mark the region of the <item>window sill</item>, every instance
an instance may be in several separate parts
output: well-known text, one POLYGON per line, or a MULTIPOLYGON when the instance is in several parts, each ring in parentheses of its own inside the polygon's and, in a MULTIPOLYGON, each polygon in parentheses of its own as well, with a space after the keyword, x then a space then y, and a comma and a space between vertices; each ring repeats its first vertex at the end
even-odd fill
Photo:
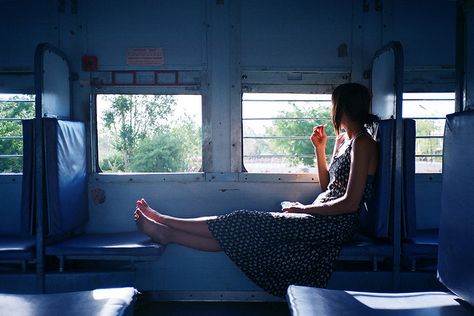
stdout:
POLYGON ((95 173, 91 175, 89 181, 94 182, 132 183, 182 182, 271 182, 292 183, 296 182, 301 183, 318 183, 317 175, 311 174, 272 174, 250 173, 203 172, 199 172, 195 173, 95 173))

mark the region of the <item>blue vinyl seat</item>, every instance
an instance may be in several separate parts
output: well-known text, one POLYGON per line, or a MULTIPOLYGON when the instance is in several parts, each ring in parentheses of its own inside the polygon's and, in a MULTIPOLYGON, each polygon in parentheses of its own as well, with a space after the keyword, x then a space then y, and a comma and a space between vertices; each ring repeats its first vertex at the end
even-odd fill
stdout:
POLYGON ((424 229, 422 230, 417 230, 415 236, 409 239, 404 241, 402 245, 402 254, 409 262, 411 271, 417 271, 417 264, 418 260, 424 259, 428 259, 435 260, 437 256, 439 244, 438 229, 424 229))
POLYGON ((35 252, 35 240, 33 236, 28 237, 18 236, 0 236, 0 261, 11 262, 18 262, 22 264, 23 271, 25 271, 27 262, 32 261, 35 257, 34 250, 35 252))
POLYGON ((155 260, 162 254, 164 247, 154 242, 147 236, 139 232, 131 232, 108 233, 96 234, 86 234, 67 239, 60 242, 47 245, 46 250, 46 255, 56 256, 60 261, 60 271, 64 271, 64 264, 66 259, 85 259, 108 260, 126 260, 130 261, 147 260, 155 260))
POLYGON ((122 288, 99 289, 87 291, 49 294, 0 294, 0 315, 5 315, 28 316, 32 315, 41 316, 60 316, 64 315, 75 316, 92 315, 103 316, 129 316, 133 315, 133 307, 137 293, 135 289, 130 287, 122 288))
POLYGON ((377 271, 379 261, 393 256, 393 247, 389 239, 389 227, 392 203, 393 169, 395 119, 389 119, 380 121, 376 134, 379 150, 379 162, 375 179, 374 197, 367 205, 367 209, 362 209, 360 215, 361 221, 360 226, 360 230, 352 240, 344 245, 337 260, 344 261, 348 260, 367 261, 372 262, 372 270, 377 271))
POLYGON ((429 259, 435 262, 438 254, 438 229, 417 229, 416 220, 415 189, 415 152, 416 128, 414 120, 404 120, 403 169, 403 175, 404 183, 403 192, 402 227, 402 235, 404 239, 402 245, 402 256, 410 263, 410 267, 413 272, 417 269, 417 262, 421 259, 429 259))
POLYGON ((18 262, 22 264, 23 271, 25 271, 27 263, 31 261, 35 258, 35 237, 32 235, 33 231, 32 227, 33 223, 32 219, 34 212, 31 204, 34 172, 33 167, 34 145, 33 136, 33 130, 23 125, 23 143, 24 141, 23 152, 22 181, 21 203, 19 221, 19 231, 14 233, 0 234, 0 261, 5 262, 18 262))
POLYGON ((373 293, 323 289, 298 286, 290 286, 287 295, 292 316, 303 315, 448 315, 474 315, 474 201, 471 197, 471 192, 474 185, 474 145, 471 132, 474 125, 474 111, 453 114, 447 116, 444 140, 441 218, 439 232, 438 279, 450 292, 382 293, 373 293))
MULTIPOLYGON (((64 262, 68 259, 119 260, 128 260, 133 261, 146 259, 155 260, 162 254, 164 247, 151 241, 147 236, 137 231, 97 234, 83 234, 84 228, 89 219, 88 206, 88 185, 85 125, 81 122, 65 121, 52 118, 43 118, 45 153, 45 179, 46 223, 46 255, 57 256, 60 260, 60 271, 64 271, 64 262)), ((23 124, 34 126, 34 120, 28 120, 23 124)))

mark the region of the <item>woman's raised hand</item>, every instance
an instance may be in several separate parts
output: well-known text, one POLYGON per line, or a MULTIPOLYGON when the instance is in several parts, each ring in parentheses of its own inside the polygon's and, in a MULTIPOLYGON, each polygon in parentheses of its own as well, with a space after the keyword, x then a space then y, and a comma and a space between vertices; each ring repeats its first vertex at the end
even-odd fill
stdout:
POLYGON ((325 127, 324 125, 320 125, 313 128, 313 132, 310 138, 311 141, 315 149, 325 149, 326 144, 327 140, 327 136, 325 131, 325 127))

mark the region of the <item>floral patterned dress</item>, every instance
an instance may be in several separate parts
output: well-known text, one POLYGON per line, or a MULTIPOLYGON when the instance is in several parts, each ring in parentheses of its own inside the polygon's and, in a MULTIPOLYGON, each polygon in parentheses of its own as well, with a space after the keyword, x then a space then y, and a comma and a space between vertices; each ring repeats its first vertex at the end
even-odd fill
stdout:
MULTIPOLYGON (((350 239, 358 226, 358 212, 329 216, 298 213, 264 212, 259 211, 239 210, 207 221, 209 229, 229 258, 254 282, 266 291, 277 296, 285 296, 288 286, 292 284, 319 287, 326 287, 332 271, 332 266, 340 251, 342 244, 350 239)), ((329 167, 330 179, 327 190, 319 195, 315 202, 325 202, 344 196, 347 185, 350 171, 352 139, 345 150, 334 157, 329 167)), ((361 205, 372 194, 372 177, 369 176, 361 205)))

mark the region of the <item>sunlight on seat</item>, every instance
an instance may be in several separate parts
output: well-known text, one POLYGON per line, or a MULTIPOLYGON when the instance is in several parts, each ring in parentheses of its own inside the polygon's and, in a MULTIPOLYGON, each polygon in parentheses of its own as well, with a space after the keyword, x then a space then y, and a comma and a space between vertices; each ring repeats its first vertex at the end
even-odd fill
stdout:
POLYGON ((113 298, 129 298, 129 293, 133 290, 130 288, 114 288, 112 289, 96 289, 92 291, 92 297, 96 300, 101 300, 113 298))
POLYGON ((455 306, 460 305, 456 300, 457 297, 449 293, 437 292, 423 292, 394 294, 388 293, 373 293, 357 292, 345 291, 363 304, 373 309, 388 310, 399 310, 418 309, 435 308, 449 306, 455 306))
POLYGON ((26 298, 13 295, 5 294, 0 296, 0 315, 10 315, 14 312, 15 315, 34 315, 34 309, 32 303, 26 298))

